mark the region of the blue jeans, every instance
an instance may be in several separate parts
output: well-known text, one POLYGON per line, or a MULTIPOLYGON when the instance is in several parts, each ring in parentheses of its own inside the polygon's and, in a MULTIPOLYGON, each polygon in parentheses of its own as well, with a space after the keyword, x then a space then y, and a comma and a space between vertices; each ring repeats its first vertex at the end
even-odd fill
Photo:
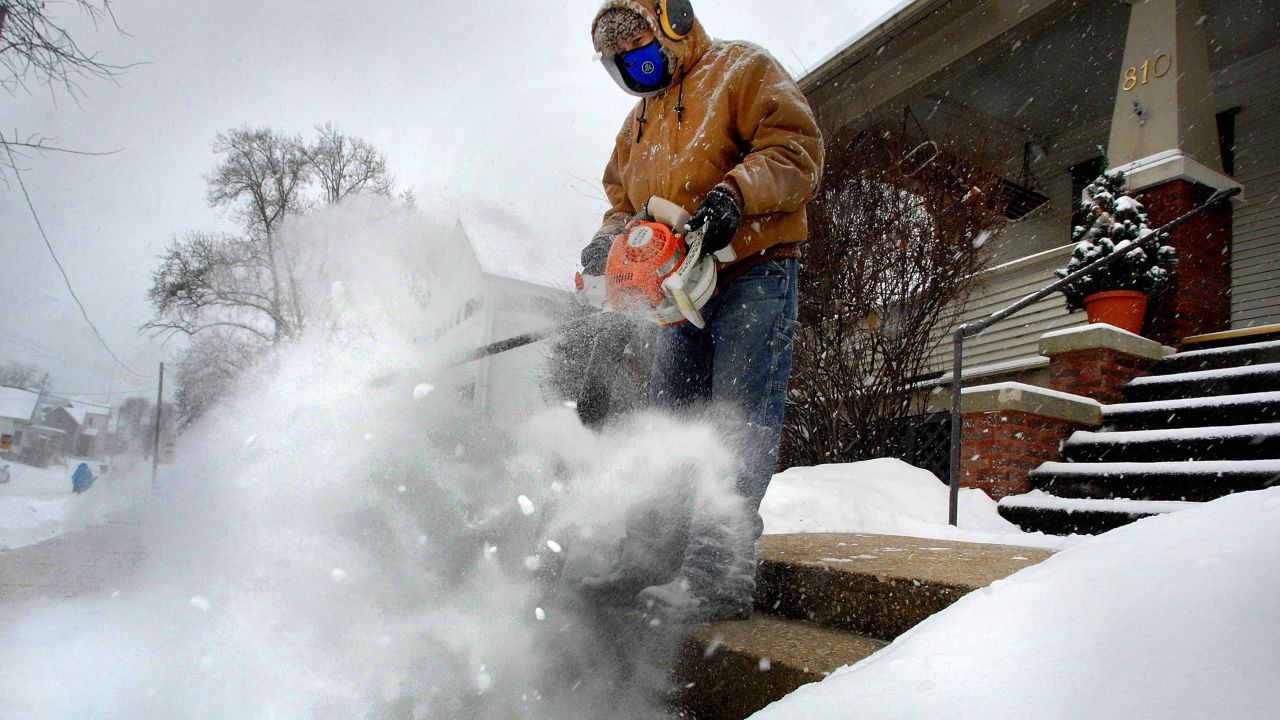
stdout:
MULTIPOLYGON (((776 466, 792 360, 793 341, 797 330, 797 267, 794 258, 766 261, 735 279, 702 309, 706 327, 702 330, 688 323, 661 330, 658 339, 651 381, 651 401, 655 406, 675 409, 707 403, 726 404, 738 412, 746 427, 736 429, 745 440, 742 474, 737 479, 737 489, 746 507, 742 525, 693 518, 684 575, 700 575, 713 586, 723 586, 725 573, 737 574, 729 565, 746 572, 742 554, 749 553, 751 586, 754 587, 754 542, 764 529, 758 510, 776 466)), ((743 589, 740 582, 730 582, 732 593, 743 589)))

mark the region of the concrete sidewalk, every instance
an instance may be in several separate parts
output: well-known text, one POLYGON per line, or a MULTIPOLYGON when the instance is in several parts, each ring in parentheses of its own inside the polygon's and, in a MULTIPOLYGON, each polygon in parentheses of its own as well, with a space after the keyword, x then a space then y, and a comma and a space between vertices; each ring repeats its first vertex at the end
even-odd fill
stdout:
POLYGON ((120 588, 143 558, 140 525, 132 521, 112 521, 103 525, 64 535, 36 545, 0 552, 0 607, 11 607, 42 599, 77 598, 110 593, 120 588))

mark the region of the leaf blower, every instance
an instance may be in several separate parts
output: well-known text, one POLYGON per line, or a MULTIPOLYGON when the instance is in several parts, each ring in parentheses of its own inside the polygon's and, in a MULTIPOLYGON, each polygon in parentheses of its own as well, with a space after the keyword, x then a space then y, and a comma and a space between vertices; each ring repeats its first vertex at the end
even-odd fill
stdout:
MULTIPOLYGON (((607 258, 604 277, 577 274, 575 280, 578 302, 608 311, 643 316, 665 327, 689 322, 699 328, 706 326, 700 311, 714 294, 717 280, 717 260, 728 263, 736 258, 729 246, 711 255, 702 254, 702 230, 684 233, 691 215, 675 203, 652 196, 641 213, 631 220, 614 240, 607 258)), ((455 358, 455 364, 462 364, 568 332, 590 317, 492 343, 455 358)))

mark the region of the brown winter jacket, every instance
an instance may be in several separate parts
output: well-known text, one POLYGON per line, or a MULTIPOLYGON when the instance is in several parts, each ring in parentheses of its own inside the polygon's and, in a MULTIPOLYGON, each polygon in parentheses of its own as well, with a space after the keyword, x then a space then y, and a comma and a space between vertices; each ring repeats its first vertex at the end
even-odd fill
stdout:
POLYGON ((640 100, 624 122, 602 180, 611 206, 604 218, 604 229, 614 230, 624 225, 651 196, 665 197, 693 213, 709 191, 721 181, 732 180, 744 203, 742 223, 732 245, 741 263, 775 246, 807 239, 806 205, 815 195, 822 171, 823 141, 809 105, 787 72, 764 50, 743 42, 712 41, 699 21, 683 41, 674 42, 661 33, 652 3, 645 0, 610 0, 604 3, 592 24, 593 35, 601 14, 612 8, 626 8, 645 17, 662 44, 678 58, 671 86, 660 95, 640 100))

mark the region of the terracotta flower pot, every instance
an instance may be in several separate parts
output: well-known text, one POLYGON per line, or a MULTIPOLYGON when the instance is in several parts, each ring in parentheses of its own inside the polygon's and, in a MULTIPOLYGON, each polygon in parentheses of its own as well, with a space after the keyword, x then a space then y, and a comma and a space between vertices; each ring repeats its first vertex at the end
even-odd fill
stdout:
POLYGON ((1090 323, 1106 323, 1135 334, 1141 334, 1148 303, 1148 294, 1139 291, 1123 290, 1116 290, 1093 294, 1084 298, 1086 313, 1090 323))

